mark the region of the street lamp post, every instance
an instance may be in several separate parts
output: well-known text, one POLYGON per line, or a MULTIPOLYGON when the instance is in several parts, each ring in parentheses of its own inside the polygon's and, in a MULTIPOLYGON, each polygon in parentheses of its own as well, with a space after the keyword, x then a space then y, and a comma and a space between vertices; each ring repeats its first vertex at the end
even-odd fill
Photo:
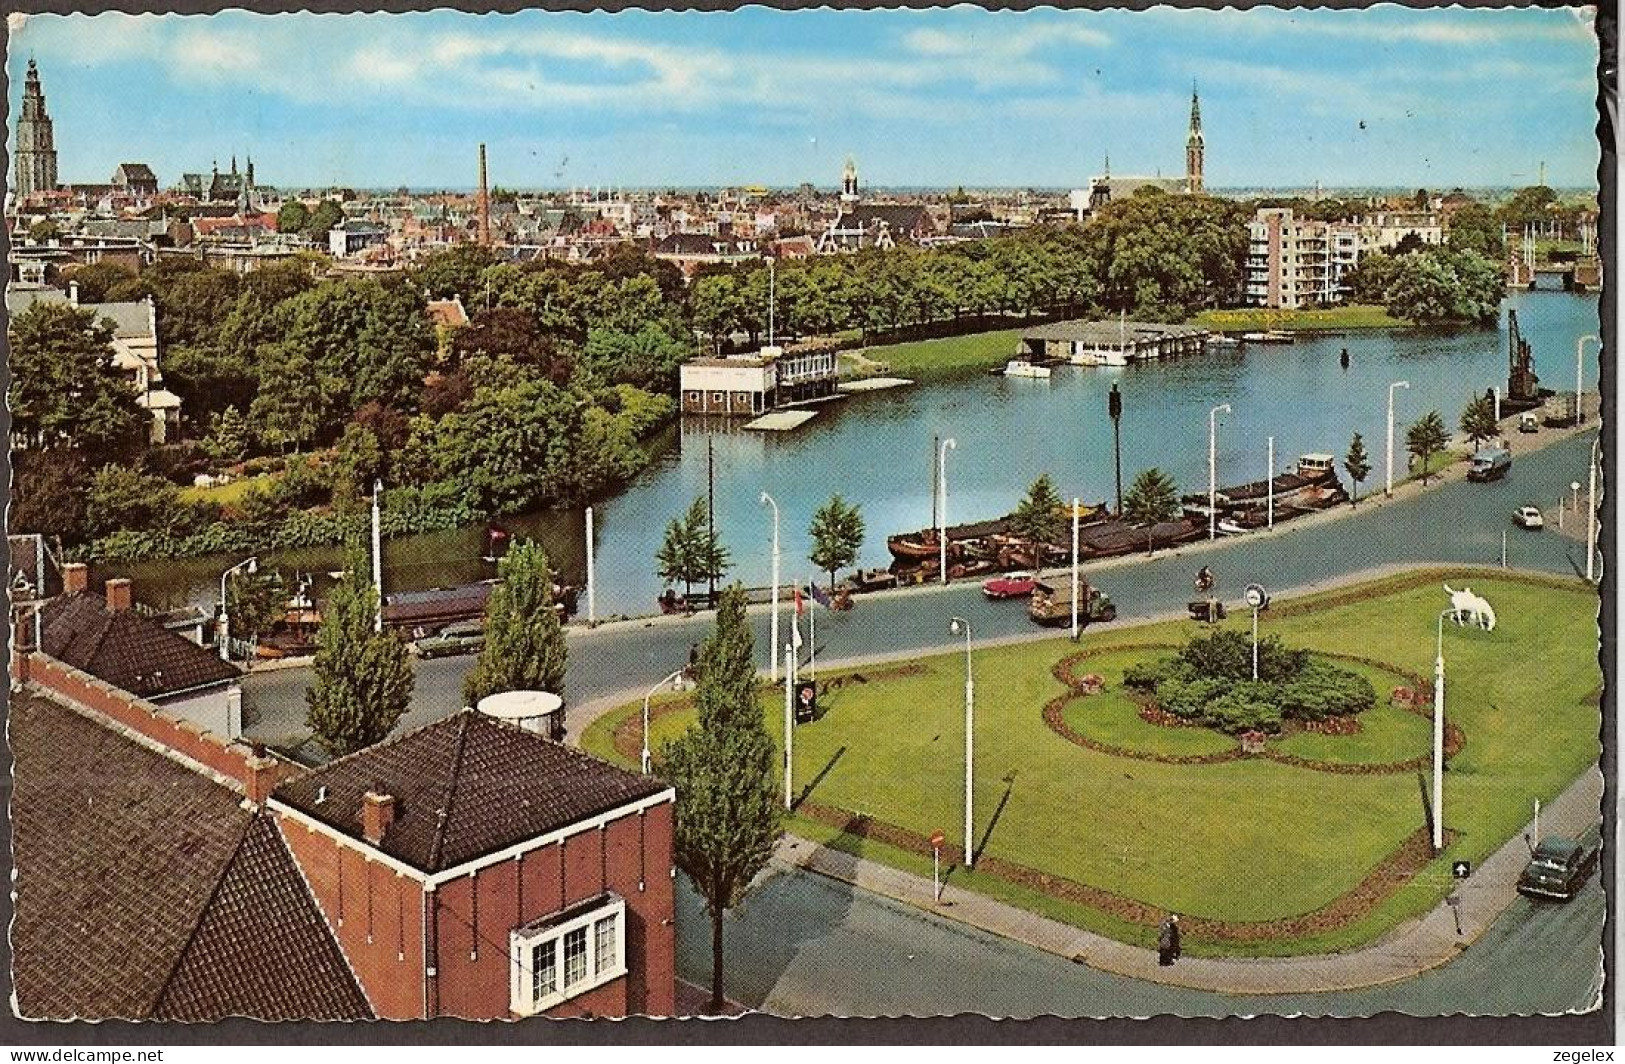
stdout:
POLYGON ((793 712, 795 651, 793 645, 787 643, 785 647, 785 706, 784 729, 784 801, 786 810, 790 810, 792 805, 793 730, 794 726, 793 712))
POLYGON ((1208 537, 1211 541, 1216 538, 1216 419, 1219 412, 1228 413, 1232 410, 1229 404, 1221 404, 1210 409, 1210 425, 1208 454, 1209 460, 1209 505, 1208 537))
POLYGON ((1453 615, 1454 609, 1447 609, 1439 613, 1435 670, 1433 737, 1433 779, 1432 794, 1433 830, 1432 847, 1435 854, 1443 850, 1442 784, 1444 737, 1445 664, 1442 651, 1442 634, 1445 617, 1453 615))
POLYGON ((973 777, 974 687, 971 664, 971 628, 968 620, 956 616, 951 619, 950 630, 951 634, 959 634, 962 630, 965 637, 966 676, 965 681, 965 744, 964 853, 966 869, 972 868, 974 859, 974 842, 972 836, 973 812, 972 781, 973 777))
POLYGON ((1590 457, 1588 481, 1587 510, 1587 549, 1586 578, 1588 582, 1595 582, 1595 565, 1597 553, 1597 518, 1595 496, 1599 459, 1598 446, 1600 438, 1594 444, 1590 457))
POLYGON ((1385 496, 1391 496, 1393 484, 1394 429, 1395 414, 1394 409, 1394 389, 1399 388, 1409 389, 1409 381, 1397 381, 1390 384, 1388 388, 1388 397, 1386 431, 1386 469, 1385 496))
POLYGON ((1071 636, 1074 641, 1079 638, 1079 569, 1080 535, 1079 499, 1075 497, 1072 501, 1071 580, 1071 636))
POLYGON ((382 585, 381 529, 380 499, 382 488, 381 479, 375 479, 373 487, 371 517, 372 576, 376 595, 376 609, 374 621, 374 633, 382 633, 383 590, 382 585))
POLYGON ((229 661, 229 619, 227 603, 226 586, 228 577, 237 571, 246 569, 251 575, 257 573, 257 557, 252 557, 229 568, 222 573, 220 584, 220 616, 218 636, 219 642, 219 655, 222 661, 229 661))
POLYGON ((1587 341, 1597 342, 1600 350, 1601 342, 1598 336, 1588 334, 1578 338, 1576 348, 1576 392, 1575 407, 1576 425, 1584 425, 1582 398, 1583 394, 1583 361, 1584 347, 1587 341))
POLYGON ((938 493, 940 502, 938 519, 939 561, 941 584, 946 585, 949 581, 948 574, 946 524, 947 512, 946 457, 947 450, 957 450, 957 441, 951 437, 943 440, 939 448, 938 457, 938 493))
POLYGON ((779 645, 779 634, 780 552, 780 519, 778 503, 765 491, 760 496, 761 503, 771 506, 773 518, 772 549, 771 625, 769 649, 770 653, 770 681, 777 682, 777 656, 776 649, 779 645))
POLYGON ((679 669, 668 675, 650 688, 644 697, 642 707, 642 734, 641 767, 642 774, 646 775, 650 772, 651 753, 649 743, 650 713, 650 702, 654 694, 669 683, 675 685, 685 670, 679 669))
POLYGON ((586 585, 588 609, 588 626, 596 625, 596 595, 597 585, 595 569, 595 550, 594 541, 595 531, 593 507, 589 506, 585 509, 586 585))
POLYGON ((1572 508, 1578 515, 1579 505, 1579 495, 1580 485, 1578 481, 1573 481, 1570 486, 1572 497, 1572 508))

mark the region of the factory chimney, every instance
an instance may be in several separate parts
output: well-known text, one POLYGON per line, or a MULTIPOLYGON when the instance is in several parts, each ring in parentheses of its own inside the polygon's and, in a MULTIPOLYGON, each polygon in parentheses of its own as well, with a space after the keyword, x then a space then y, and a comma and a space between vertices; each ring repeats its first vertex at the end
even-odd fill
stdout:
POLYGON ((487 174, 486 145, 482 143, 479 146, 479 178, 478 201, 479 227, 479 243, 483 246, 489 246, 491 242, 490 219, 490 204, 487 174))

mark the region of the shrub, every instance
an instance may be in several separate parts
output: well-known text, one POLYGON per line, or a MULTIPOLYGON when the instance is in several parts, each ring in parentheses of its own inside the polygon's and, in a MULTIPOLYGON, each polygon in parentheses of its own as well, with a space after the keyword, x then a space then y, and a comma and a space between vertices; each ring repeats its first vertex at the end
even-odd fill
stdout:
POLYGON ((1189 671, 1181 660, 1175 656, 1152 661, 1135 662, 1124 670, 1123 682, 1125 686, 1135 690, 1148 693, 1156 690, 1161 683, 1173 679, 1190 679, 1189 671))
POLYGON ((1200 722, 1205 719, 1209 703, 1224 692, 1229 685, 1226 680, 1213 678, 1178 679, 1170 678, 1158 685, 1156 692, 1157 702, 1166 711, 1183 718, 1200 722))
POLYGON ((1376 692, 1368 680, 1357 674, 1321 661, 1311 661, 1293 681, 1280 685, 1279 702, 1285 717, 1307 721, 1318 721, 1333 716, 1351 716, 1372 708, 1376 701, 1376 692))
POLYGON ((1209 702, 1205 708, 1203 723, 1224 733, 1234 735, 1253 730, 1269 733, 1279 732, 1282 724, 1281 710, 1271 697, 1266 685, 1249 683, 1235 684, 1231 689, 1209 702))

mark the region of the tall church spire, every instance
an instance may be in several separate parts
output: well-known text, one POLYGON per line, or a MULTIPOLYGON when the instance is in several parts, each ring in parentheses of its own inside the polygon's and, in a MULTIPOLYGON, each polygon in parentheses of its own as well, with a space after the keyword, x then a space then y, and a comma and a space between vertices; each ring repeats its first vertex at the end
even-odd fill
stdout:
POLYGON ((1187 166, 1187 192, 1194 194, 1203 193, 1205 148, 1202 130, 1199 98, 1194 80, 1193 82, 1189 132, 1187 140, 1186 162, 1187 166))
POLYGON ((30 57, 25 76, 25 89, 18 123, 13 178, 16 197, 19 201, 34 192, 54 190, 57 186, 57 161, 52 122, 46 110, 46 105, 35 60, 30 57))

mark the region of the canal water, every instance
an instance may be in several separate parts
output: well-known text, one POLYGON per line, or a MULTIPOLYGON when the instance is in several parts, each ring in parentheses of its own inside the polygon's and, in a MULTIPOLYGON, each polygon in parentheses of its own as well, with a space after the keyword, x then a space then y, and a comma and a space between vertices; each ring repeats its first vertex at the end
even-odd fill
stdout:
MULTIPOLYGON (((1037 475, 1048 472, 1063 495, 1095 503, 1114 499, 1113 442, 1106 395, 1115 382, 1123 393, 1122 460, 1125 492, 1137 471, 1156 465, 1173 476, 1182 493, 1206 492, 1209 408, 1228 402, 1232 411, 1219 417, 1217 463, 1220 486, 1265 477, 1268 437, 1274 436, 1277 472, 1291 468, 1302 453, 1329 452, 1341 459, 1355 430, 1362 433, 1374 468, 1361 491, 1382 489, 1388 383, 1406 379, 1411 387, 1396 391, 1395 477, 1406 461, 1403 429, 1427 411, 1438 409, 1453 432, 1468 399, 1507 381, 1507 310, 1515 308, 1543 387, 1573 392, 1577 338, 1598 332, 1598 297, 1545 291, 1510 294, 1499 327, 1370 331, 1302 338, 1294 345, 1214 348, 1199 356, 1120 368, 1059 367, 1048 381, 997 377, 979 371, 904 389, 854 396, 822 406, 816 419, 789 433, 758 433, 715 422, 683 421, 654 441, 656 459, 632 484, 595 506, 598 617, 652 612, 660 589, 653 558, 666 524, 707 491, 708 446, 714 451, 717 534, 734 559, 729 578, 764 587, 770 580, 771 510, 759 500, 765 490, 779 503, 784 580, 812 576, 807 529, 814 511, 836 492, 861 507, 867 531, 859 563, 868 568, 889 565, 886 535, 927 526, 931 520, 934 437, 953 437, 958 446, 947 455, 949 524, 1007 514, 1037 475), (1339 353, 1347 347, 1351 365, 1341 369, 1339 353)), ((466 583, 494 575, 494 566, 482 561, 484 528, 399 538, 385 543, 385 590, 409 590, 466 583)), ((221 571, 240 558, 215 557, 121 565, 98 574, 133 576, 139 599, 155 604, 214 603, 221 571)), ((586 569, 584 510, 573 508, 506 518, 502 525, 543 542, 558 567, 578 582, 586 569)), ((262 560, 285 572, 325 572, 343 565, 339 549, 285 552, 262 560)), ((1595 345, 1587 345, 1586 388, 1597 387, 1595 345)))

